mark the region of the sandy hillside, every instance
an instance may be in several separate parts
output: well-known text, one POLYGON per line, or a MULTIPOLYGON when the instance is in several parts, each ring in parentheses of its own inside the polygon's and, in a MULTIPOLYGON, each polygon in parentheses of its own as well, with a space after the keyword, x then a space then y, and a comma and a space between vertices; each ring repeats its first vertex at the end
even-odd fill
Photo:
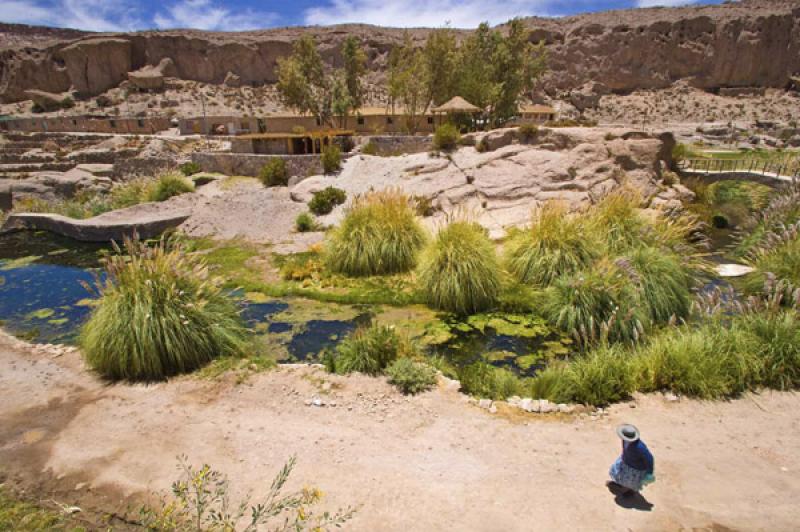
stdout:
POLYGON ((800 397, 793 394, 770 393, 729 402, 667 401, 660 396, 644 396, 600 416, 548 417, 482 411, 455 391, 442 389, 406 400, 379 379, 331 377, 312 367, 285 368, 259 375, 238 386, 232 378, 214 381, 185 378, 151 386, 105 385, 86 372, 74 351, 58 356, 34 351, 3 335, 0 344, 0 464, 14 486, 33 486, 41 496, 91 509, 125 511, 129 497, 167 488, 175 476, 175 456, 184 452, 195 465, 205 461, 231 475, 238 491, 263 488, 289 455, 298 456, 292 485, 315 484, 324 490, 330 508, 356 503, 361 508, 346 530, 710 530, 793 530, 800 519, 798 505, 800 458, 794 450, 800 437, 800 397), (622 421, 637 423, 655 454, 657 482, 644 492, 646 500, 616 501, 604 485, 607 469, 620 446, 612 429, 622 421), (316 394, 337 406, 314 407, 304 404, 316 394))

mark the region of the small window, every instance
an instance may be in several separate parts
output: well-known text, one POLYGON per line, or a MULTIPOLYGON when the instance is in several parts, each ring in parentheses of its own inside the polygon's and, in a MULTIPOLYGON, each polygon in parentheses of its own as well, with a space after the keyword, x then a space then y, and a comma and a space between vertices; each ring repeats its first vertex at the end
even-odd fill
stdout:
POLYGON ((322 126, 321 121, 319 117, 317 117, 316 120, 316 125, 318 126, 322 126))
POLYGON ((427 117, 427 124, 431 125, 432 124, 434 123, 434 118, 432 116, 428 116, 430 117, 427 117))
POLYGON ((72 119, 72 122, 73 126, 77 126, 77 121, 76 119, 72 119))
POLYGON ((139 128, 143 128, 145 127, 143 119, 138 119, 137 122, 139 128))
POLYGON ((364 116, 358 116, 357 119, 357 124, 360 125, 364 125, 365 121, 363 117, 364 116))
POLYGON ((116 128, 116 121, 114 120, 110 120, 110 127, 112 128, 116 128))
POLYGON ((389 116, 387 116, 387 120, 386 121, 389 125, 393 124, 393 117, 389 116))

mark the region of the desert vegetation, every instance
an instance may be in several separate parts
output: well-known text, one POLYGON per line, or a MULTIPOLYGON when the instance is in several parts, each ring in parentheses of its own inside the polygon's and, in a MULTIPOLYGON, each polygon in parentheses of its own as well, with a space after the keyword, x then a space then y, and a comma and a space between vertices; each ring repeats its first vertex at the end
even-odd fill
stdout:
POLYGON ((346 200, 346 192, 335 187, 327 187, 324 189, 314 193, 312 199, 309 203, 309 207, 310 211, 317 215, 323 215, 328 214, 337 206, 343 204, 346 200))
POLYGON ((288 174, 285 161, 279 157, 273 157, 262 168, 259 174, 259 178, 264 185, 268 187, 277 186, 286 186, 288 183, 288 174))
POLYGON ((98 301, 81 333, 80 342, 87 364, 100 374, 111 379, 156 380, 198 368, 215 358, 241 354, 246 344, 245 331, 233 302, 223 293, 220 280, 209 275, 206 265, 197 257, 186 253, 177 245, 164 239, 152 246, 133 240, 125 240, 124 250, 117 248, 117 253, 106 259, 104 275, 96 280, 95 286, 86 287, 98 296, 98 301))

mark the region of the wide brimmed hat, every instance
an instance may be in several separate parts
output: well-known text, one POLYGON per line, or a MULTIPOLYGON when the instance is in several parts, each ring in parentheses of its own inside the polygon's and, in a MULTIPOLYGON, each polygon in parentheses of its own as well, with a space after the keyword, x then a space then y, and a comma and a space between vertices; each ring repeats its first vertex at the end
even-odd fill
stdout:
POLYGON ((616 431, 618 435, 621 439, 625 441, 632 442, 639 440, 640 436, 638 429, 634 425, 628 424, 624 424, 617 427, 616 431))

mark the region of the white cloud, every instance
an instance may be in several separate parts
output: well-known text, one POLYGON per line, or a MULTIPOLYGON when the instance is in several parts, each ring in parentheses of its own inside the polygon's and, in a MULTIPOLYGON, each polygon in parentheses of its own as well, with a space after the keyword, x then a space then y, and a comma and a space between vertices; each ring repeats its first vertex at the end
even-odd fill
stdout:
POLYGON ((636 7, 642 8, 653 7, 670 7, 683 6, 693 4, 699 0, 637 0, 636 7))
POLYGON ((169 28, 191 28, 209 30, 240 31, 267 27, 273 24, 279 18, 275 13, 258 11, 250 9, 236 10, 231 10, 218 5, 210 0, 181 0, 166 9, 166 13, 157 13, 153 19, 157 27, 164 29, 169 28))
POLYGON ((516 16, 555 15, 559 10, 559 2, 555 0, 515 0, 491 3, 484 0, 330 0, 326 5, 307 9, 304 13, 305 23, 316 25, 324 25, 354 22, 396 27, 437 27, 449 22, 451 26, 458 28, 472 28, 485 21, 493 25, 505 22, 516 16))
POLYGON ((7 22, 75 28, 92 31, 121 31, 135 29, 139 23, 137 15, 137 3, 123 0, 5 0, 0 5, 0 20, 7 22))

